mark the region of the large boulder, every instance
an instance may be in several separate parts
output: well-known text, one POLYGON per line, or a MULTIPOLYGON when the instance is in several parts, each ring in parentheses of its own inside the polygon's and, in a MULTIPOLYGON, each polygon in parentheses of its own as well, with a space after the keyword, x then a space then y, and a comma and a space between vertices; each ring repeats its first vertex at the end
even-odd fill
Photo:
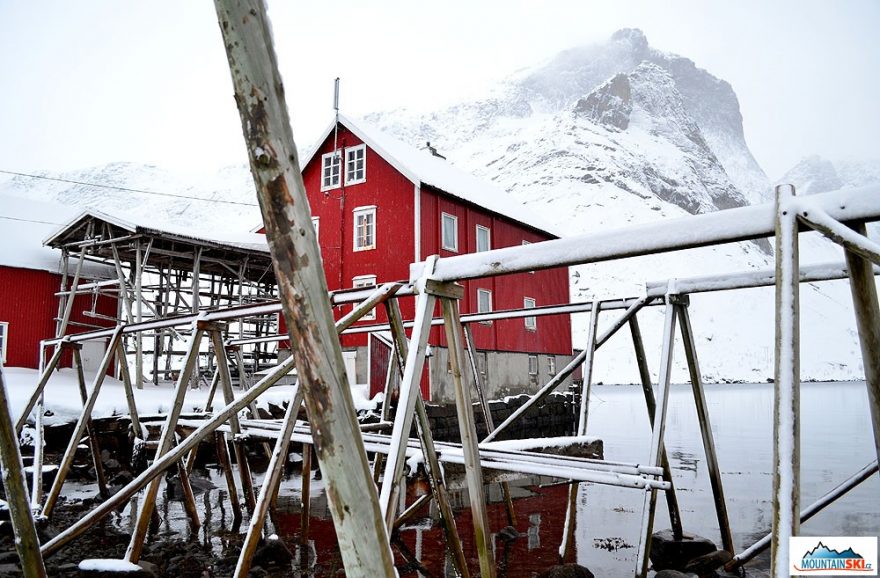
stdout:
POLYGON ((672 530, 668 529, 654 533, 652 538, 650 556, 653 567, 656 571, 668 569, 683 571, 691 560, 716 551, 717 547, 712 541, 697 535, 684 532, 681 539, 676 539, 672 530))

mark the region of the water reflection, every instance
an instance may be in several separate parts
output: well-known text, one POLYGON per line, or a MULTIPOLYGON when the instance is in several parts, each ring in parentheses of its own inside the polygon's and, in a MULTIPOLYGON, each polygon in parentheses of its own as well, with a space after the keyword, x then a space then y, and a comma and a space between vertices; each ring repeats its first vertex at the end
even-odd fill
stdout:
MULTIPOLYGON (((736 548, 741 549, 763 536, 771 526, 772 386, 765 384, 707 386, 706 393, 736 548)), ((802 385, 802 507, 807 505, 875 458, 864 383, 811 383, 802 385)), ((600 576, 629 575, 635 564, 643 499, 642 491, 582 483, 576 496, 577 512, 575 532, 576 560, 600 576)), ((552 478, 533 478, 512 483, 518 520, 515 533, 503 532, 493 539, 500 577, 531 576, 558 561, 569 491, 568 486, 552 478)), ((712 497, 690 385, 672 387, 666 441, 685 529, 720 543, 712 497)), ((333 526, 321 479, 313 479, 309 537, 303 545, 300 534, 300 470, 289 470, 278 496, 274 530, 295 555, 288 576, 325 575, 342 568, 333 526)), ((182 503, 162 493, 159 506, 162 533, 173 532, 196 540, 219 557, 236 556, 248 518, 235 528, 223 476, 215 467, 193 472, 202 527, 191 537, 182 503)), ((648 455, 650 429, 640 387, 594 386, 595 402, 591 407, 588 434, 604 439, 606 459, 644 463, 648 455)), ((433 505, 395 535, 395 554, 401 575, 454 576, 453 568, 447 557, 437 511, 433 505)), ((880 531, 880 506, 877 501, 880 479, 874 476, 802 527, 804 535, 877 535, 880 531)), ((451 496, 466 556, 474 573, 479 570, 466 494, 454 491, 451 496)), ((508 525, 498 485, 486 486, 491 530, 498 532, 508 525)), ((668 517, 662 495, 658 500, 656 529, 668 527, 668 517)), ((765 553, 751 565, 750 575, 759 575, 769 562, 765 553)), ((129 527, 131 507, 116 519, 120 527, 129 527)), ((255 473, 258 487, 263 477, 255 473)), ((88 493, 88 487, 73 490, 88 493)))

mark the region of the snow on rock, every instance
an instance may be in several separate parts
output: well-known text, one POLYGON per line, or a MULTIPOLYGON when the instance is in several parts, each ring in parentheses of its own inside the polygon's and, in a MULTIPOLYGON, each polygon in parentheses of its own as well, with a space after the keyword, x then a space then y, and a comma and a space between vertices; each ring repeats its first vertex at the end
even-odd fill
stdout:
POLYGON ((82 572, 96 572, 119 573, 126 573, 139 574, 143 573, 143 567, 126 560, 116 559, 85 559, 79 563, 78 569, 82 572))

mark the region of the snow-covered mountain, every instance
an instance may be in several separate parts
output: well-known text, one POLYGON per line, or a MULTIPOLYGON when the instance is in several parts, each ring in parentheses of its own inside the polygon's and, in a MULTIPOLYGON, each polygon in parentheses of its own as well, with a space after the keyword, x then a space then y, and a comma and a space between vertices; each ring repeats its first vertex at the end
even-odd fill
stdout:
POLYGON ((815 194, 845 188, 859 187, 867 185, 880 183, 880 159, 868 160, 841 160, 833 161, 814 155, 803 159, 783 175, 777 182, 796 184, 797 194, 815 194))
MULTIPOLYGON (((399 109, 370 115, 367 120, 413 145, 424 146, 427 140, 453 163, 500 185, 570 235, 768 201, 772 187, 746 145, 737 97, 730 84, 697 67, 690 59, 654 50, 639 30, 619 30, 606 43, 567 50, 543 64, 514 74, 487 98, 468 101, 425 115, 399 109)), ((693 296, 692 316, 707 379, 763 380, 772 376, 773 344, 773 289, 693 296)), ((761 242, 694 250, 667 256, 633 259, 572 268, 571 299, 581 300, 639 294, 645 281, 773 267, 770 243, 761 242)), ((846 286, 838 282, 803 288, 803 327, 824 327, 822 332, 804 331, 802 342, 804 377, 819 379, 860 378, 861 366, 846 286)), ((629 383, 637 379, 626 333, 610 340, 597 357, 597 380, 629 383)), ((802 261, 840 261, 840 251, 821 239, 805 236, 802 245, 802 261)), ((643 330, 650 348, 659 353, 662 316, 657 308, 644 314, 643 330)), ((575 344, 584 345, 586 320, 575 321, 575 344)), ((687 379, 680 351, 674 379, 687 379)))
POLYGON ((0 183, 0 194, 27 198, 85 209, 93 208, 115 215, 136 214, 159 225, 165 224, 186 227, 196 233, 209 234, 217 231, 248 232, 261 222, 251 175, 246 165, 226 167, 215 173, 195 174, 181 174, 150 165, 117 162, 101 166, 72 171, 37 173, 45 178, 35 178, 31 176, 14 176, 0 183), (94 186, 86 183, 95 183, 107 186, 94 186))

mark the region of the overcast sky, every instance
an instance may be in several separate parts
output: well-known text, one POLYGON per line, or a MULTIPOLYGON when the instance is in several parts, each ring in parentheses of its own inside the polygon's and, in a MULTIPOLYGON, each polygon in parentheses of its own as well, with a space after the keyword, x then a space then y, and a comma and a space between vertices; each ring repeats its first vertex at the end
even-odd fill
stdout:
MULTIPOLYGON (((517 69, 535 64, 568 47, 605 40, 619 27, 641 27, 654 47, 686 56, 734 86, 741 103, 748 144, 771 179, 779 176, 802 157, 814 153, 829 157, 877 158, 880 129, 880 42, 880 1, 589 1, 557 2, 450 0, 439 2, 335 0, 331 2, 270 1, 269 6, 298 146, 309 145, 331 118, 333 77, 342 77, 342 110, 352 116, 399 106, 427 110, 479 93, 517 69)), ((0 2, 0 169, 18 171, 74 169, 117 161, 135 161, 199 172, 246 161, 225 55, 211 1, 60 0, 52 2, 0 2)))

